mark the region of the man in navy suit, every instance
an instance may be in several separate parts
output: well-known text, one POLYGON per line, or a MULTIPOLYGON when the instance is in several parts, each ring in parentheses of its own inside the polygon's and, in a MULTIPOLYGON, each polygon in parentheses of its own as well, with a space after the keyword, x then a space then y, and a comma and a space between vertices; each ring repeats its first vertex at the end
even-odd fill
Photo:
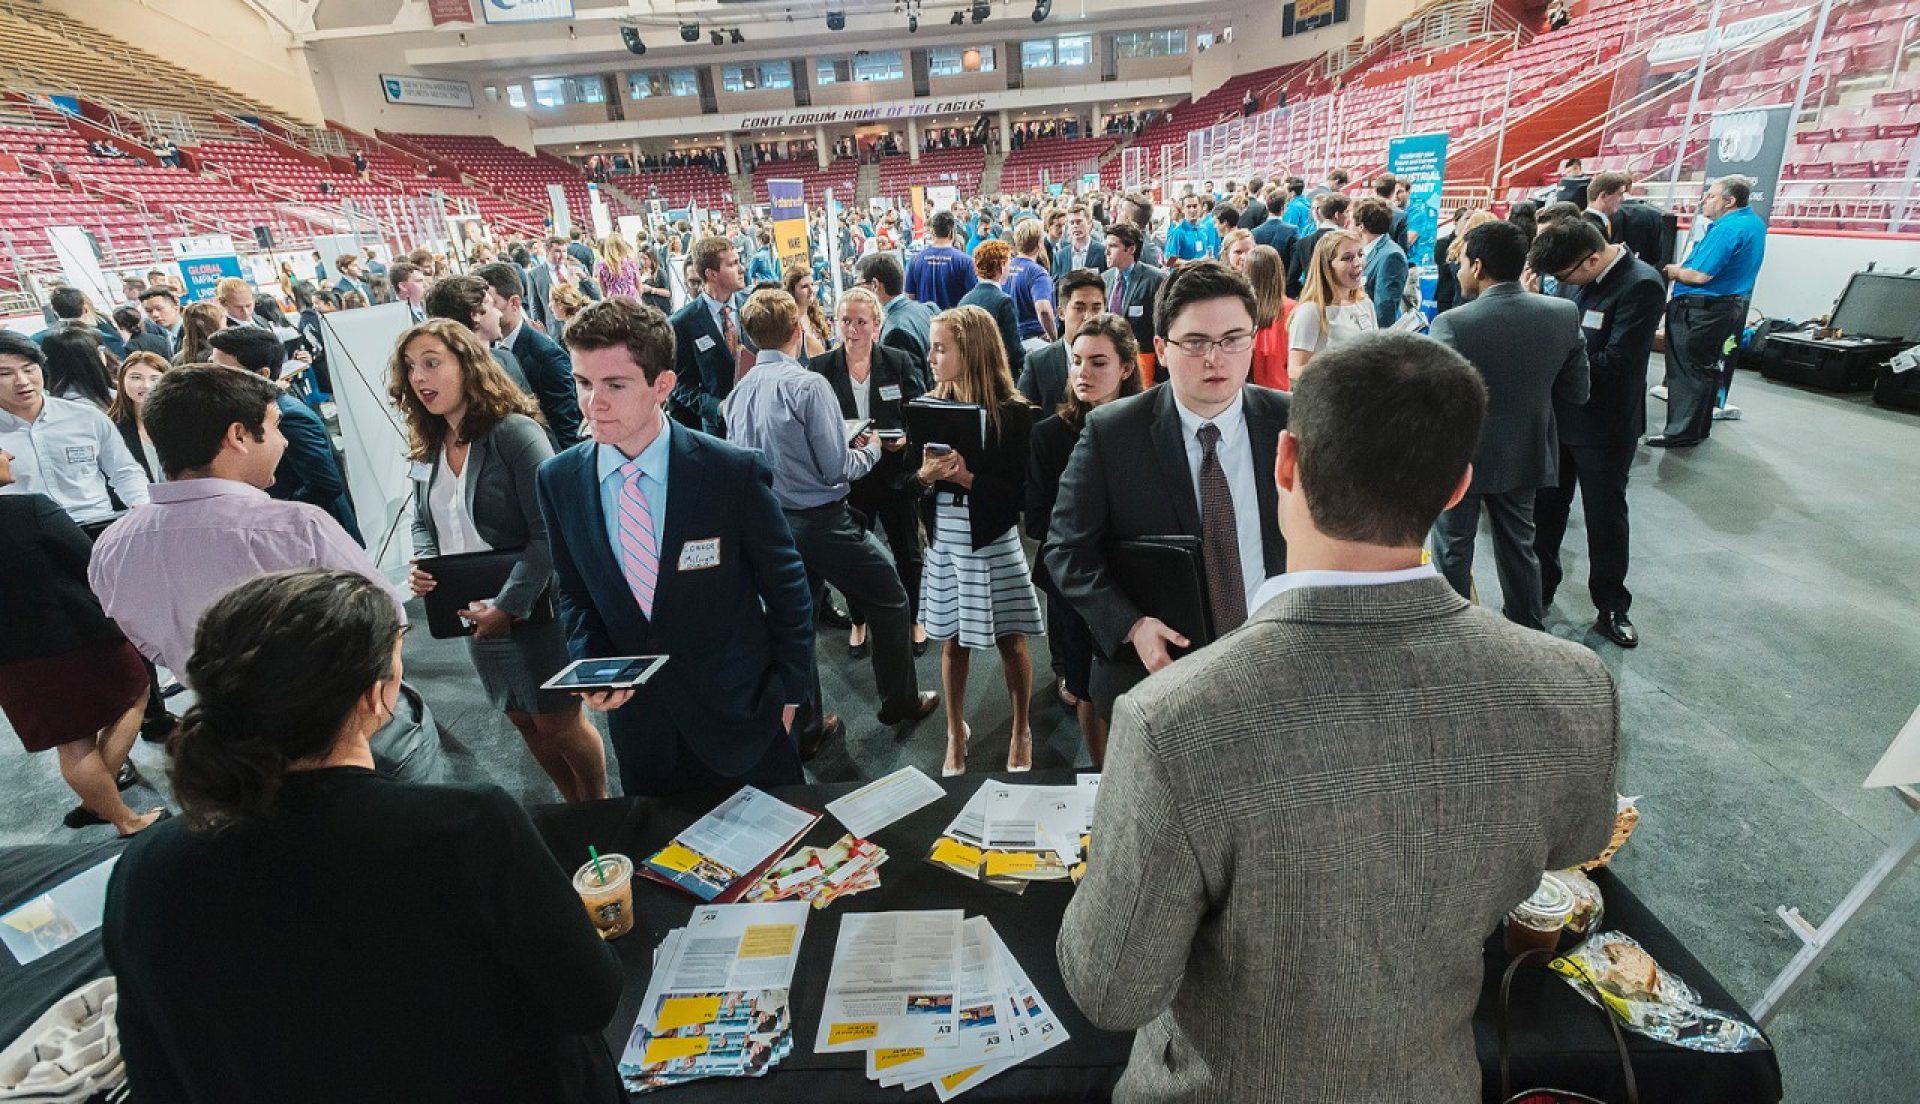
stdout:
POLYGON ((581 417, 573 385, 571 363, 563 347, 528 323, 524 308, 524 289, 517 266, 509 262, 493 262, 476 268, 473 274, 488 283, 490 300, 499 309, 502 336, 497 345, 510 353, 520 366, 542 410, 556 450, 563 450, 583 439, 581 417))
POLYGON ((752 355, 741 356, 745 349, 734 299, 745 286, 745 269, 732 240, 712 235, 696 242, 690 257, 703 291, 674 313, 671 319, 675 349, 674 374, 677 381, 670 392, 676 418, 684 424, 724 438, 723 404, 736 381, 752 363, 752 355))
POLYGON ((675 332, 657 309, 612 297, 584 309, 565 329, 580 404, 592 437, 542 464, 536 483, 553 555, 558 610, 574 658, 665 655, 669 660, 644 687, 585 695, 588 707, 607 711, 625 793, 652 795, 798 784, 804 779, 791 727, 797 707, 806 697, 813 660, 813 609, 804 567, 772 486, 771 471, 759 455, 673 423, 661 411, 675 385, 675 332))
POLYGON ((1099 272, 1106 267, 1104 240, 1093 233, 1093 222, 1088 208, 1083 204, 1076 203, 1068 208, 1065 221, 1066 233, 1054 256, 1051 275, 1057 286, 1067 273, 1080 268, 1088 268, 1099 272))

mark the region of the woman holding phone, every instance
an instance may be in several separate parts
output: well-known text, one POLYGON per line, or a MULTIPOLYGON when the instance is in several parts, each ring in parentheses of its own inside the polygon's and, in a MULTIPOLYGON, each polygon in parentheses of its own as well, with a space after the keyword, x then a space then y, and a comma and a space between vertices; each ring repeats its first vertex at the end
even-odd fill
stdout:
MULTIPOLYGON (((436 318, 403 333, 390 364, 390 396, 407 417, 416 475, 414 545, 416 559, 473 552, 520 549, 520 557, 500 592, 490 600, 477 600, 459 613, 473 627, 468 649, 490 702, 506 715, 567 802, 594 800, 607 796, 603 741, 571 694, 541 689, 544 682, 570 662, 564 637, 552 614, 550 550, 534 487, 537 468, 553 454, 533 401, 511 382, 470 328, 436 318)), ((416 563, 408 580, 415 596, 435 590, 436 580, 416 563)))
POLYGON ((1028 710, 1033 672, 1026 637, 1043 632, 1042 617, 1016 526, 1023 503, 1033 411, 1014 385, 996 323, 984 309, 962 305, 936 315, 931 324, 928 361, 935 383, 932 396, 982 406, 987 423, 977 463, 946 443, 926 442, 918 478, 932 490, 922 501, 923 518, 933 539, 926 553, 921 583, 921 611, 930 637, 943 640, 942 677, 948 720, 948 747, 942 773, 948 777, 964 773, 970 732, 964 716, 971 649, 998 648, 1012 710, 1012 729, 1006 769, 1017 772, 1032 769, 1032 744, 1028 710))

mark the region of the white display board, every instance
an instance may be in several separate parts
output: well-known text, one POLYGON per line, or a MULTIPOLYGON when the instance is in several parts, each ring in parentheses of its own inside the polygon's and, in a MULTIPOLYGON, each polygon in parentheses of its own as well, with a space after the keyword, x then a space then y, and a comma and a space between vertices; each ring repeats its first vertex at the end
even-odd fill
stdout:
POLYGON ((110 285, 102 267, 102 255, 97 241, 89 230, 75 226, 52 226, 46 228, 46 233, 67 284, 84 292, 103 318, 122 298, 117 285, 110 285))
POLYGON ((361 256, 360 240, 356 235, 317 235, 314 240, 314 250, 320 254, 319 263, 324 272, 324 285, 330 288, 340 277, 336 264, 337 257, 349 254, 361 256))
POLYGON ((369 551, 375 563, 394 579, 411 557, 412 484, 409 478, 409 438, 404 417, 388 397, 388 365, 398 338, 412 325, 408 305, 396 302, 321 315, 323 336, 347 465, 347 483, 369 551))

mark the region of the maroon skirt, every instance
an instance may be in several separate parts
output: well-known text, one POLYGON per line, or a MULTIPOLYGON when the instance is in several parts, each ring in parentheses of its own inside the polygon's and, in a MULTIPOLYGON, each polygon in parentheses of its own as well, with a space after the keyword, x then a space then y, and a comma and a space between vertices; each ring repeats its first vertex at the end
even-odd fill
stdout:
POLYGON ((83 648, 50 657, 0 664, 0 708, 28 752, 44 751, 66 743, 93 739, 149 692, 149 681, 141 659, 132 645, 122 640, 83 648))

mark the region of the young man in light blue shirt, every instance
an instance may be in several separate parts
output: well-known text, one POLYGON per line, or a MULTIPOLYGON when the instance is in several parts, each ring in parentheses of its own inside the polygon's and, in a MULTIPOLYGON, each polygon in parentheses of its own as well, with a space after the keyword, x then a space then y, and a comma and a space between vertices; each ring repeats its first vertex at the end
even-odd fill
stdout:
POLYGON ((1182 199, 1182 210, 1186 220, 1168 229, 1165 247, 1165 257, 1169 268, 1178 268, 1184 264, 1215 257, 1220 248, 1220 236, 1207 215, 1211 205, 1203 196, 1189 195, 1182 199))

